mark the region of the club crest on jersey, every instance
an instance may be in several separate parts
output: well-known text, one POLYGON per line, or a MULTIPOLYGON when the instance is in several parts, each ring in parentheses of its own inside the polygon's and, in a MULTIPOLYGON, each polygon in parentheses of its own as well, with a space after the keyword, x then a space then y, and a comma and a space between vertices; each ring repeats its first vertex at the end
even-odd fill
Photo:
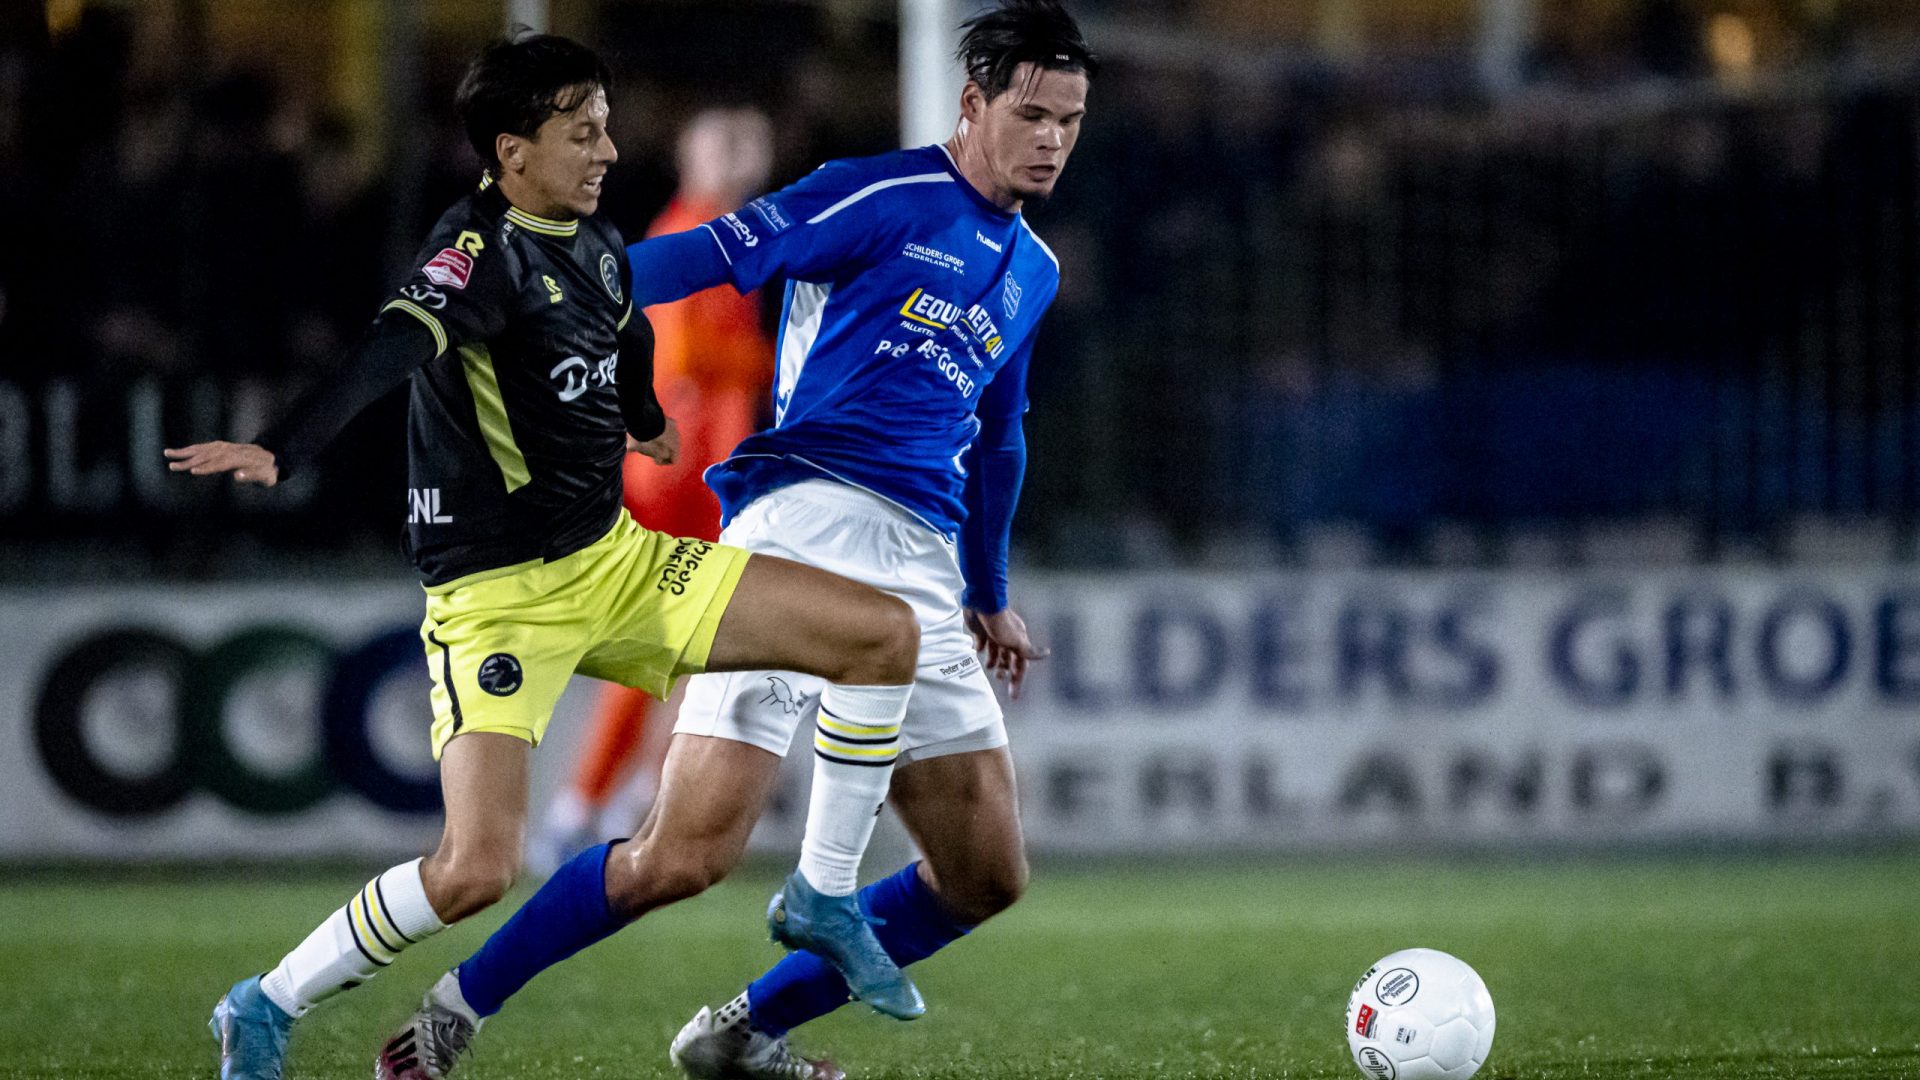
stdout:
POLYGON ((457 289, 464 289, 468 283, 474 266, 472 256, 450 247, 442 250, 423 266, 422 272, 429 280, 440 286, 457 289))
POLYGON ((1016 318, 1019 309, 1023 290, 1009 271, 1005 276, 1003 286, 1003 309, 1007 318, 1012 319, 1016 318))
POLYGON ((613 255, 609 253, 603 253, 599 261, 599 271, 604 286, 616 304, 625 303, 620 283, 619 267, 613 255))

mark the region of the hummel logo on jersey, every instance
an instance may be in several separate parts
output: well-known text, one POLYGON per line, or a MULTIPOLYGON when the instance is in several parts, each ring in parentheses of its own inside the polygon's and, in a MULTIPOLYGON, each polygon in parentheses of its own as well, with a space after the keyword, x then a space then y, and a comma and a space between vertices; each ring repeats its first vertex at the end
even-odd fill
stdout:
POLYGON ((441 488, 425 488, 421 489, 409 489, 409 524, 444 524, 454 522, 453 516, 441 514, 441 488))
POLYGON ((995 240, 987 237, 982 233, 976 230, 976 239, 981 243, 997 253, 1003 253, 1003 245, 995 240))

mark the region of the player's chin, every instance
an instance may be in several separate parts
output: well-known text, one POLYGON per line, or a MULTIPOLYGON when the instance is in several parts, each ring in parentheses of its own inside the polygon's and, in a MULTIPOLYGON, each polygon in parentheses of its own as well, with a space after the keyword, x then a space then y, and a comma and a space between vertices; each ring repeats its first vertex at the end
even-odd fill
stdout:
POLYGON ((1021 202, 1043 202, 1049 199, 1054 191, 1056 174, 1041 182, 1030 181, 1014 185, 1013 193, 1021 202))
POLYGON ((569 208, 579 217, 587 217, 592 215, 597 211, 600 200, 599 194, 583 194, 570 203, 569 208))

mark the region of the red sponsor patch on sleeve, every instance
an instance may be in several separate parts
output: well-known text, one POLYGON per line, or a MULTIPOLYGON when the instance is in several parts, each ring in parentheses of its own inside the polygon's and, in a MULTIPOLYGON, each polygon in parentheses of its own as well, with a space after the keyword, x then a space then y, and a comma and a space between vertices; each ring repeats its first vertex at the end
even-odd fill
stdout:
POLYGON ((428 279, 441 286, 463 290, 469 281, 474 264, 470 256, 454 248, 445 248, 424 265, 423 272, 428 279))
POLYGON ((1371 1036, 1376 1014, 1374 1009, 1369 1005, 1362 1003, 1359 1007, 1355 1021, 1355 1033, 1362 1036, 1371 1036))

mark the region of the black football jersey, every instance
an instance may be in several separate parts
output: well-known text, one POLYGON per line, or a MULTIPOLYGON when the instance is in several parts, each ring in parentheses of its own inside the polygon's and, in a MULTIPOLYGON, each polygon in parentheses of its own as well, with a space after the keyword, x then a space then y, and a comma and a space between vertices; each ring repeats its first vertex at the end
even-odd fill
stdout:
MULTIPOLYGON (((430 234, 411 273, 383 309, 413 316, 428 327, 440 352, 412 374, 409 413, 408 542, 413 559, 429 586, 509 564, 563 557, 592 543, 611 527, 620 511, 626 434, 617 394, 620 336, 634 313, 624 243, 617 230, 599 217, 562 222, 537 217, 511 206, 494 185, 486 185, 448 209, 430 234)), ((650 378, 650 356, 632 364, 634 377, 650 378)))

